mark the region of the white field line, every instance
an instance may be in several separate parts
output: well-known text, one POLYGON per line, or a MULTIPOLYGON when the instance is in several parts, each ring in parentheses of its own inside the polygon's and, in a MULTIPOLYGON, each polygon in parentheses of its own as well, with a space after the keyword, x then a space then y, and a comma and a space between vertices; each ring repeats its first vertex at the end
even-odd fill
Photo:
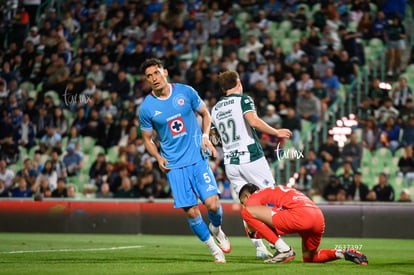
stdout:
POLYGON ((144 247, 140 245, 136 245, 134 246, 121 246, 115 247, 97 248, 93 248, 73 249, 60 249, 40 250, 28 250, 12 251, 0 252, 0 254, 13 254, 34 253, 38 253, 59 252, 73 252, 94 251, 101 251, 120 250, 140 248, 144 247))

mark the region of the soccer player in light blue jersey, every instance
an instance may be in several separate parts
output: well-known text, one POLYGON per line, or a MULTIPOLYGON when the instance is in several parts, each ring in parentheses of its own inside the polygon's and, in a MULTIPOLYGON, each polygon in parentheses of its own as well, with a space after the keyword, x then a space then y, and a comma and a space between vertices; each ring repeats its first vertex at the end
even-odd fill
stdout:
POLYGON ((140 108, 140 122, 144 143, 148 152, 157 159, 160 169, 167 175, 173 194, 175 208, 182 208, 185 212, 191 229, 209 248, 216 262, 226 262, 223 252, 227 253, 231 251, 231 244, 221 228, 222 218, 222 208, 219 202, 217 184, 208 162, 208 151, 215 157, 216 150, 209 140, 209 135, 211 120, 208 110, 196 91, 191 86, 175 83, 169 83, 167 79, 168 73, 159 59, 148 59, 140 66, 147 81, 152 86, 152 91, 145 99, 140 108), (207 208, 210 221, 209 227, 203 220, 198 205, 199 198, 207 208), (160 140, 160 153, 152 139, 155 130, 160 140), (195 112, 199 113, 203 119, 201 130, 197 122, 195 112), (212 239, 212 234, 217 242, 212 239))

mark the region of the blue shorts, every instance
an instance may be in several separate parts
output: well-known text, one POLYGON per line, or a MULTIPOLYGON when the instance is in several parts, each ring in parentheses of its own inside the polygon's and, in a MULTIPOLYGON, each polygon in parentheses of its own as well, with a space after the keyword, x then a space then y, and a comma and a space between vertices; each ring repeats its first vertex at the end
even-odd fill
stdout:
POLYGON ((174 208, 179 208, 190 207, 198 204, 198 197, 203 203, 208 198, 219 193, 215 179, 207 159, 203 159, 196 163, 195 164, 180 168, 174 168, 166 174, 174 197, 174 208))

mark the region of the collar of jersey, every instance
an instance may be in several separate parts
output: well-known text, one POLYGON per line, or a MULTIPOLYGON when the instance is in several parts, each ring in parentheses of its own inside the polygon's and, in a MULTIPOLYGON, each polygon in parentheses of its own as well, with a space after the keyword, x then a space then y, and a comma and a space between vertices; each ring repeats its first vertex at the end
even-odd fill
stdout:
POLYGON ((166 98, 161 98, 157 96, 156 95, 152 90, 152 95, 156 98, 160 100, 167 100, 171 97, 174 85, 172 83, 168 83, 168 84, 170 87, 170 93, 168 97, 166 98))

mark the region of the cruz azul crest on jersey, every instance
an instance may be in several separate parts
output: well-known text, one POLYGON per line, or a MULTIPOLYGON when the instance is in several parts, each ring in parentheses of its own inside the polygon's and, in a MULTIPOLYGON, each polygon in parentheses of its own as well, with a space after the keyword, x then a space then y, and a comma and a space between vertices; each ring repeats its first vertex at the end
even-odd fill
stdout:
POLYGON ((186 134, 186 128, 183 120, 180 113, 177 115, 176 115, 167 119, 168 124, 170 131, 174 138, 181 136, 186 134))

